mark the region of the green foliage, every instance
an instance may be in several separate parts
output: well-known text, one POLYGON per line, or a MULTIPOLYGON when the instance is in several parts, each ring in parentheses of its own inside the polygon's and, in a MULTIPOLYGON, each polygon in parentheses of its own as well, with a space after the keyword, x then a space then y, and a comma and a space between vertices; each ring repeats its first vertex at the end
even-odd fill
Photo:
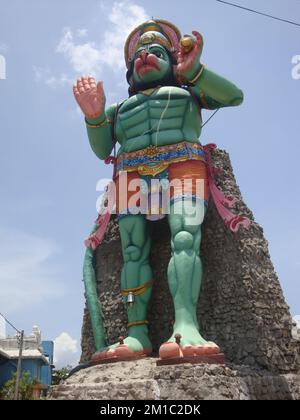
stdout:
MULTIPOLYGON (((37 384, 37 381, 32 379, 30 374, 28 371, 24 371, 20 379, 19 386, 19 400, 33 400, 32 394, 34 385, 37 384)), ((0 391, 0 398, 4 400, 13 400, 14 396, 16 380, 16 373, 14 373, 12 379, 11 379, 5 383, 0 391)))
POLYGON ((59 383, 67 378, 69 374, 72 369, 72 366, 68 365, 67 366, 61 369, 57 370, 53 370, 52 375, 52 385, 58 385, 59 383))

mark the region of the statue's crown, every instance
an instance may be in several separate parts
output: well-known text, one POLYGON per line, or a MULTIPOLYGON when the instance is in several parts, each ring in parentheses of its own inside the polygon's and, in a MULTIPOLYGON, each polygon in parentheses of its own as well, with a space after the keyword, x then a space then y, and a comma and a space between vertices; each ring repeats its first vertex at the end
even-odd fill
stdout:
POLYGON ((133 59, 135 53, 140 46, 143 45, 155 43, 162 45, 172 53, 176 53, 178 51, 179 43, 181 37, 181 33, 177 27, 171 23, 161 19, 153 19, 143 23, 133 30, 128 37, 125 46, 125 58, 126 64, 129 69, 130 63, 133 59))

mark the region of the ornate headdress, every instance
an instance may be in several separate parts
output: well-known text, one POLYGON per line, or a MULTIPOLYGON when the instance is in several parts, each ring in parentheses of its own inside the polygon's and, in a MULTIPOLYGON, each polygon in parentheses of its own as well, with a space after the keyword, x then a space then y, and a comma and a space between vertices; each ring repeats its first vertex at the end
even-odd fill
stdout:
POLYGON ((159 44, 163 46, 171 52, 175 54, 179 48, 179 43, 181 38, 181 34, 179 30, 176 26, 169 22, 161 19, 154 19, 146 22, 140 25, 131 32, 127 39, 125 46, 125 60, 128 69, 130 67, 130 63, 133 59, 134 55, 138 48, 142 45, 153 43, 159 44))

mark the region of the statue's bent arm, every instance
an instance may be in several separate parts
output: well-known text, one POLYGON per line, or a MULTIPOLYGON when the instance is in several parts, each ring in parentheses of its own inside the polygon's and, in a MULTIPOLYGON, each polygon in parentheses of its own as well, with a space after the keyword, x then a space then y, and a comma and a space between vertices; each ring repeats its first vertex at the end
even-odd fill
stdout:
POLYGON ((242 90, 235 85, 231 82, 215 73, 212 71, 205 68, 202 73, 201 77, 197 80, 191 88, 191 90, 195 96, 199 99, 201 106, 206 109, 215 109, 223 107, 236 106, 240 105, 243 101, 244 97, 242 90))

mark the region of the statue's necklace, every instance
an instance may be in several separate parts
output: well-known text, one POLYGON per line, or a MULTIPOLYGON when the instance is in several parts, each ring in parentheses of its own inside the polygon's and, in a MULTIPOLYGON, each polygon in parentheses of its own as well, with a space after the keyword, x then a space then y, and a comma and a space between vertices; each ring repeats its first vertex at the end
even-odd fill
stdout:
POLYGON ((158 86, 154 88, 145 89, 147 90, 142 91, 138 92, 146 96, 150 96, 157 90, 162 86, 158 86))

